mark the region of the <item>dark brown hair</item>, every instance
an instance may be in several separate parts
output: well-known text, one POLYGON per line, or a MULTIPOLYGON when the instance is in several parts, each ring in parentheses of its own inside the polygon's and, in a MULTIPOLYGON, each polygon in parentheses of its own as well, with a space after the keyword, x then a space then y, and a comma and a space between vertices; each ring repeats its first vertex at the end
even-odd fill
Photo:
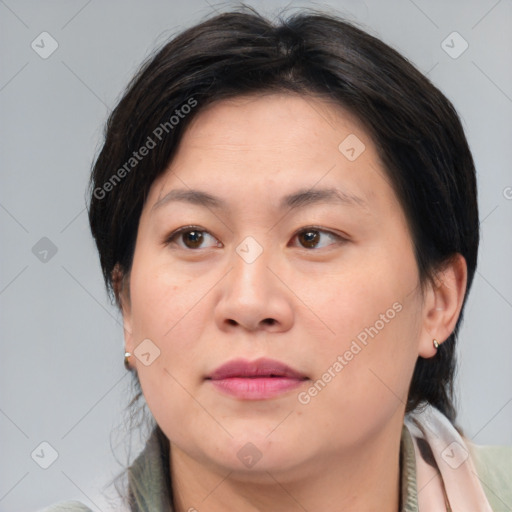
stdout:
MULTIPOLYGON (((89 217, 91 229, 97 245, 106 286, 119 303, 118 289, 114 287, 113 272, 116 264, 125 276, 129 275, 141 211, 152 183, 169 165, 188 123, 208 104, 239 95, 278 92, 320 96, 344 107, 361 121, 372 138, 393 187, 408 220, 421 282, 434 278, 437 269, 457 252, 465 258, 468 270, 467 292, 471 286, 477 261, 479 227, 474 163, 458 115, 449 100, 407 60, 383 42, 342 19, 313 11, 302 11, 272 23, 248 7, 215 16, 183 32, 166 44, 142 66, 108 119, 103 147, 94 165, 91 177, 89 217)), ((462 316, 462 310, 454 331, 432 359, 418 358, 408 395, 407 412, 424 402, 431 403, 454 422, 453 388, 455 344, 462 316)))

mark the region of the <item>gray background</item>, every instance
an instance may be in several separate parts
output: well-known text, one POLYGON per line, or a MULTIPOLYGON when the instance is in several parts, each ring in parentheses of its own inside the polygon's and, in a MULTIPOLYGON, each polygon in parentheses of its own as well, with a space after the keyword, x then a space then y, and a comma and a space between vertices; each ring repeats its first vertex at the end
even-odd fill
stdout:
MULTIPOLYGON (((0 217, 2 244, 0 283, 1 319, 0 394, 0 511, 33 511, 64 498, 78 498, 96 510, 109 510, 102 488, 121 468, 112 453, 111 442, 122 463, 125 443, 122 410, 131 395, 129 376, 122 365, 123 343, 120 315, 110 304, 103 287, 97 255, 89 232, 85 207, 85 189, 92 160, 98 150, 106 116, 142 59, 162 41, 216 10, 226 10, 232 4, 190 0, 186 2, 142 1, 32 1, 0 0, 1 69, 0 74, 0 148, 1 160, 0 217), (30 45, 45 30, 59 43, 56 51, 44 60, 30 45), (50 451, 38 445, 45 440, 58 452, 58 459, 45 471, 30 456, 42 463, 49 461, 50 451), (43 236, 51 240, 58 252, 44 255, 45 243, 43 236)), ((450 98, 461 115, 477 165, 482 234, 479 264, 461 333, 458 387, 460 422, 469 437, 479 444, 512 444, 512 116, 512 4, 511 0, 433 1, 422 0, 368 1, 339 0, 322 4, 270 1, 248 3, 271 15, 284 5, 328 6, 365 25, 369 31, 402 52, 450 98), (442 41, 455 30, 470 44, 465 53, 454 59, 442 48, 442 41)), ((452 52, 460 48, 461 40, 454 40, 452 52)), ((140 440, 134 440, 134 451, 141 448, 140 440)), ((45 52, 51 47, 47 38, 45 52)))

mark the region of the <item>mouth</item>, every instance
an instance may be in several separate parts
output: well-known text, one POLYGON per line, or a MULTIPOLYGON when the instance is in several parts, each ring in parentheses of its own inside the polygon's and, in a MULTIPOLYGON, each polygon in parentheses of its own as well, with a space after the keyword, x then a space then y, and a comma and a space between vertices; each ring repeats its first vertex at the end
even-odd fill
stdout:
POLYGON ((274 397, 297 388, 310 378, 280 361, 262 358, 254 361, 249 361, 241 359, 232 360, 218 368, 205 379, 211 382, 214 387, 225 394, 241 399, 252 400, 262 400, 274 397))

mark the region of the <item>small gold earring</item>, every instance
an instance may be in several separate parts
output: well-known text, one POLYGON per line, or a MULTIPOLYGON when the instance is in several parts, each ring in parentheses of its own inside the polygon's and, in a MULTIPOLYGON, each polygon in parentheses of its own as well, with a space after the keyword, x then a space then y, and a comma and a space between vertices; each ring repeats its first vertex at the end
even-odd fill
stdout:
POLYGON ((131 357, 132 354, 129 352, 125 352, 124 357, 124 364, 126 369, 128 370, 132 369, 130 367, 128 358, 131 357))
POLYGON ((439 346, 439 342, 435 339, 433 341, 433 345, 436 350, 437 350, 439 346))

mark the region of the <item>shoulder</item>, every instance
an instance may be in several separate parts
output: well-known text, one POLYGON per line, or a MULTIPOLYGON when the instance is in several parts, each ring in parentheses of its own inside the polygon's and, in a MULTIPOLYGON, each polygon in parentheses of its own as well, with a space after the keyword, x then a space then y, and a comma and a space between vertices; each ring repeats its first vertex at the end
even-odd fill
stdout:
POLYGON ((470 442, 467 443, 478 477, 482 484, 483 489, 494 511, 495 510, 509 510, 512 503, 512 446, 493 446, 477 445, 470 442))
POLYGON ((91 509, 82 503, 77 501, 63 501, 50 506, 40 512, 93 512, 91 509))

